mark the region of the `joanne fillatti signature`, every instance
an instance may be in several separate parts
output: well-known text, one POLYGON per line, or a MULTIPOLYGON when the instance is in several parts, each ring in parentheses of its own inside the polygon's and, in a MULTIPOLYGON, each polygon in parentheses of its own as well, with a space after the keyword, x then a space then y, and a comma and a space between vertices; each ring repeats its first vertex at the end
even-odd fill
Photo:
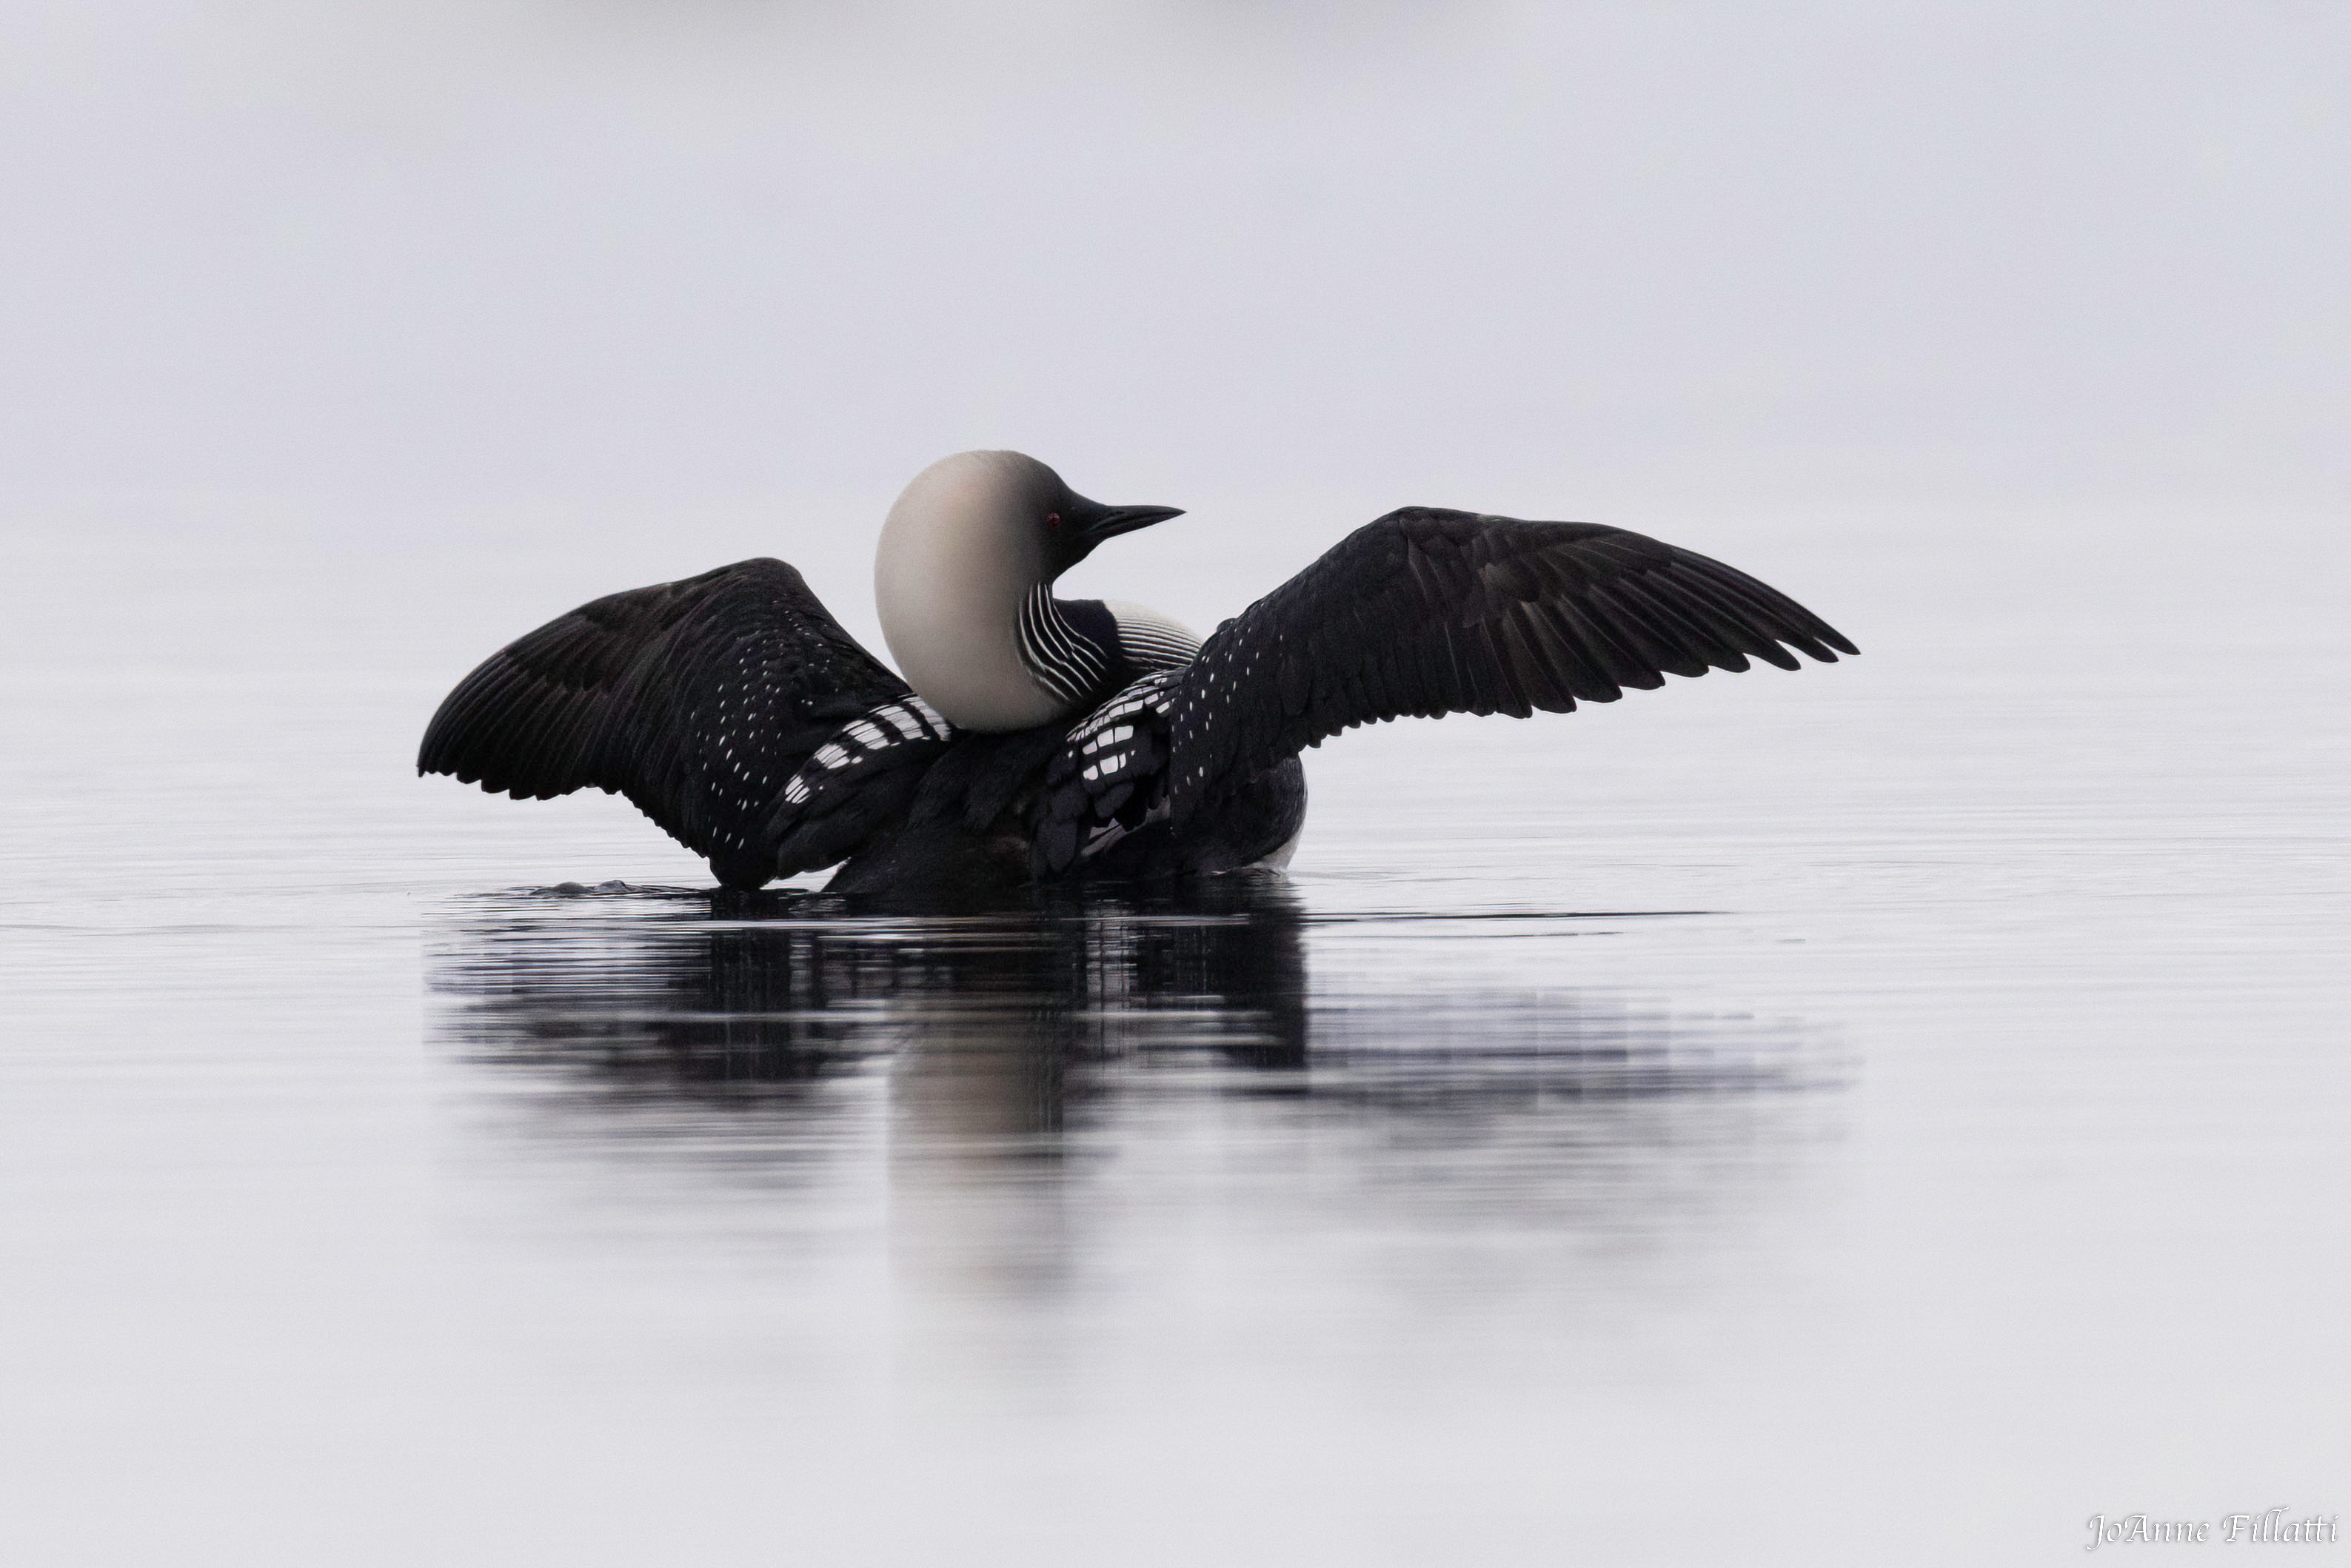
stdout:
POLYGON ((2239 1512, 2223 1515, 2217 1523, 2210 1520, 2159 1520, 2141 1511, 2121 1515, 2092 1514, 2086 1521, 2090 1538, 2084 1550, 2094 1552, 2103 1546, 2144 1543, 2258 1543, 2335 1544, 2339 1539, 2336 1515, 2286 1519, 2287 1507, 2281 1505, 2258 1513, 2239 1512))

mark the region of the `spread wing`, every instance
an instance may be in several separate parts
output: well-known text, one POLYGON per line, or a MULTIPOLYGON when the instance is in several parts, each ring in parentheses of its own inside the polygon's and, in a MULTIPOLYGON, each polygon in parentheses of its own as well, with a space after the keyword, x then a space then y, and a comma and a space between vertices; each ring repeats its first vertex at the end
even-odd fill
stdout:
POLYGON ((1078 730, 1056 768, 1040 843, 1056 868, 1149 820, 1178 822, 1299 750, 1354 726, 1409 716, 1557 712, 1661 685, 1665 675, 1745 670, 1752 659, 1797 669, 1794 649, 1823 662, 1858 652, 1841 633, 1784 594, 1720 562, 1635 533, 1593 524, 1527 521, 1433 508, 1405 508, 1366 526, 1217 632, 1183 673, 1143 683, 1078 730))
POLYGON ((623 794, 686 847, 707 857, 722 883, 750 886, 842 858, 874 814, 912 780, 892 778, 905 763, 936 755, 952 732, 831 618, 792 566, 757 558, 693 578, 607 596, 557 619, 494 654, 450 693, 429 725, 418 758, 419 773, 442 773, 518 798, 546 799, 590 786, 623 794))

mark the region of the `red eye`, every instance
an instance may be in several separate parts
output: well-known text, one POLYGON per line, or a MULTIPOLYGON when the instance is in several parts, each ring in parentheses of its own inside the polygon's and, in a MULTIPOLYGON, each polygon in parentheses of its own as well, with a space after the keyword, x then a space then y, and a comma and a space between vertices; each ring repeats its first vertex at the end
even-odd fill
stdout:
POLYGON ((1045 518, 1046 525, 1050 531, 1059 532, 1061 526, 1061 518, 1059 513, 1048 513, 1045 518))

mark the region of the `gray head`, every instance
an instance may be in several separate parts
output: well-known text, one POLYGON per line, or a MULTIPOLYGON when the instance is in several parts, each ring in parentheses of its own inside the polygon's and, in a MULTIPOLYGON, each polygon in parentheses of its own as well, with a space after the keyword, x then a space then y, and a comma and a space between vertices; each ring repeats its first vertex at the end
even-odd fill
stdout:
POLYGON ((1047 721, 1059 710, 1019 665, 1014 629, 1024 600, 1087 557, 1101 542, 1181 514, 1178 508, 1153 506, 1107 506, 1078 495, 1049 465, 1019 453, 984 451, 957 454, 933 464, 907 485, 885 521, 876 559, 876 600, 885 638, 909 684, 952 721, 969 729, 1010 729, 1047 721))
POLYGON ((976 451, 954 455, 931 465, 909 484, 892 510, 887 528, 914 518, 983 537, 1010 558, 1035 561, 1036 580, 1049 582, 1081 561, 1103 541, 1182 514, 1180 508, 1155 506, 1107 506, 1079 495, 1049 465, 1023 454, 1007 451, 976 451))

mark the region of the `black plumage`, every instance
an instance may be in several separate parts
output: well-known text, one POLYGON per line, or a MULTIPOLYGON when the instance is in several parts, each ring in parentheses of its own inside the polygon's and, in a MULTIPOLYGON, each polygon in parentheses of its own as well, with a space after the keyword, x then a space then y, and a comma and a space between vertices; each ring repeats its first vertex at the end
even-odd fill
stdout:
POLYGON ((1778 591, 1715 560, 1627 530, 1585 523, 1534 521, 1411 507, 1368 524, 1215 632, 1170 694, 1169 749, 1180 764, 1169 783, 1170 819, 1178 824, 1279 760, 1350 727, 1410 716, 1573 711, 1578 701, 1614 702, 1625 688, 1656 689, 1668 674, 1697 677, 1710 668, 1744 672, 1752 657, 1792 671, 1800 665, 1791 648, 1826 663, 1858 650, 1833 627, 1778 591))
POLYGON ((1189 665, 1149 672, 1071 719, 1006 734, 954 731, 838 626, 789 565, 764 559, 595 601, 523 638, 486 662, 453 692, 427 730, 419 768, 539 799, 590 785, 622 791, 736 887, 844 862, 834 887, 866 892, 1226 871, 1266 856, 1296 837, 1306 804, 1298 752, 1349 727, 1407 716, 1557 712, 1759 659, 1782 668, 1856 653, 1854 643, 1792 599, 1721 562, 1623 529, 1409 507, 1371 523, 1216 632, 1189 665))
POLYGON ((908 687, 836 623, 792 566, 758 558, 682 580, 607 596, 559 617, 494 654, 451 692, 427 727, 417 768, 522 798, 548 799, 590 786, 623 794, 684 846, 705 857, 722 883, 747 887, 842 860, 920 779, 904 767, 945 749, 947 728, 861 752, 838 788, 790 801, 787 787, 817 751, 872 709, 913 695, 908 687))

